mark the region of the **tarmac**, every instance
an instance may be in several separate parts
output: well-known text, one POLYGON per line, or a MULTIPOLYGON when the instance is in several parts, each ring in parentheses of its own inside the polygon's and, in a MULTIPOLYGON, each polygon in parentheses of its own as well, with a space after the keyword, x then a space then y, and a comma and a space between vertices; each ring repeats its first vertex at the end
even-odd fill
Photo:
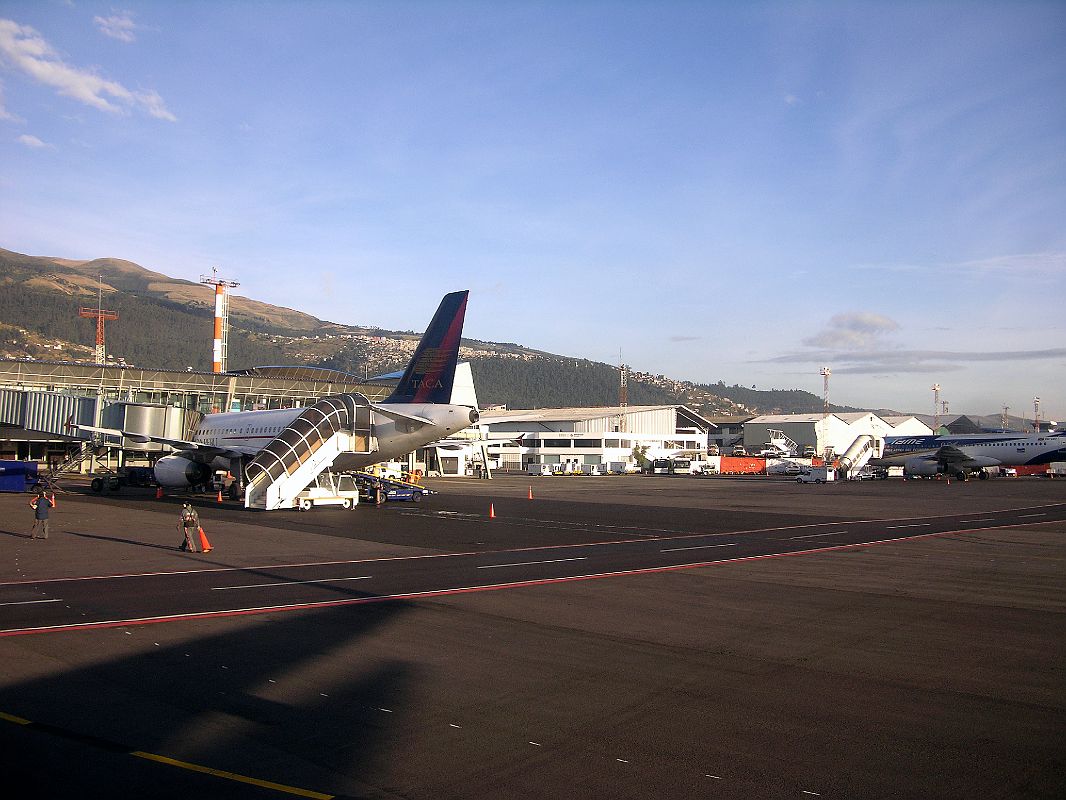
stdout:
POLYGON ((470 798, 743 798, 1060 797, 1066 794, 1066 482, 1040 479, 799 484, 786 480, 631 476, 554 478, 499 476, 495 480, 452 479, 429 482, 439 493, 418 504, 263 513, 202 497, 194 500, 215 550, 205 555, 179 552, 178 496, 156 500, 151 489, 93 496, 78 484, 59 496, 48 541, 30 541, 28 495, 0 495, 0 743, 8 785, 28 787, 19 797, 60 796, 470 798))

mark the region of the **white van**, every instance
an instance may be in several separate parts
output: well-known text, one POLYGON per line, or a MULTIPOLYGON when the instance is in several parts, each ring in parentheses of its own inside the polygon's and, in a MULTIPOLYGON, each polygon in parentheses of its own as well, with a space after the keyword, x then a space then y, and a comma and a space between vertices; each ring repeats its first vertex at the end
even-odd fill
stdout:
POLYGON ((829 466, 813 466, 800 473, 795 480, 799 483, 826 483, 835 480, 836 474, 835 469, 829 466))

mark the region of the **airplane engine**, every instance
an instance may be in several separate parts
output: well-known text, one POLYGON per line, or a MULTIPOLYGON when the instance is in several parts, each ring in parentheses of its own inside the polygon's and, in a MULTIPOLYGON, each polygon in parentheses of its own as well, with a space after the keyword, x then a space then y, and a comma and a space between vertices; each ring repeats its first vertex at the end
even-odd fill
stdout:
POLYGON ((154 469, 156 481, 163 487, 178 489, 186 489, 192 486, 209 483, 212 474, 210 466, 204 463, 198 462, 176 455, 170 455, 162 458, 157 461, 154 469))
POLYGON ((904 475, 908 477, 932 477, 936 475, 940 472, 940 467, 938 461, 919 457, 915 457, 907 460, 904 465, 904 475))

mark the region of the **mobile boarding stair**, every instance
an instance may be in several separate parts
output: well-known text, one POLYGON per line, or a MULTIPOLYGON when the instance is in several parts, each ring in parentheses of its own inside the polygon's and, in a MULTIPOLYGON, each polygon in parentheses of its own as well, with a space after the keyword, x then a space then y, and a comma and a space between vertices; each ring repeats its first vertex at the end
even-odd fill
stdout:
POLYGON ((873 436, 866 434, 862 434, 855 439, 838 461, 838 469, 849 477, 861 470, 876 454, 875 440, 873 436))
POLYGON ((338 456, 344 453, 370 454, 378 450, 376 438, 371 435, 372 427, 370 401, 363 394, 350 393, 324 398, 308 408, 268 445, 253 458, 246 468, 245 507, 250 509, 275 510, 297 507, 297 496, 332 465, 338 456))
POLYGON ((773 429, 768 430, 770 444, 782 457, 795 455, 798 451, 798 444, 781 430, 773 429))

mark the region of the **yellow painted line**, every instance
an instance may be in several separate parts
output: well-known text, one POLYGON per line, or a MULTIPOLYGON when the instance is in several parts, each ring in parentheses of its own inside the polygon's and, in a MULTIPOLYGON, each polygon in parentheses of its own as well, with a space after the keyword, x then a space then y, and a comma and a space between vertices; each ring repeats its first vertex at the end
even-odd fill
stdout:
POLYGON ((318 800, 333 800, 334 795, 323 793, 263 780, 174 759, 168 757, 141 751, 133 751, 130 755, 168 765, 225 779, 252 785, 297 796, 311 798, 318 800))
MULTIPOLYGON (((334 800, 335 795, 323 793, 250 777, 222 770, 212 768, 142 751, 126 751, 132 756, 224 779, 247 784, 296 796, 310 798, 314 800, 334 800)), ((0 720, 26 726, 35 725, 32 721, 0 711, 0 720)), ((98 740, 97 746, 108 745, 109 749, 123 746, 98 740)), ((64 735, 59 729, 53 728, 50 733, 64 735)), ((85 743, 92 747, 93 743, 86 739, 85 743)))

